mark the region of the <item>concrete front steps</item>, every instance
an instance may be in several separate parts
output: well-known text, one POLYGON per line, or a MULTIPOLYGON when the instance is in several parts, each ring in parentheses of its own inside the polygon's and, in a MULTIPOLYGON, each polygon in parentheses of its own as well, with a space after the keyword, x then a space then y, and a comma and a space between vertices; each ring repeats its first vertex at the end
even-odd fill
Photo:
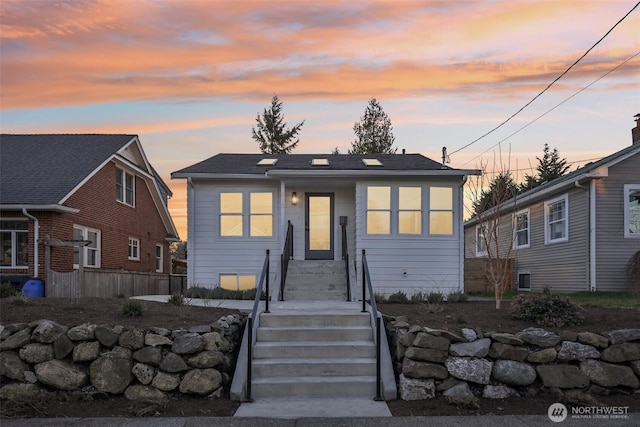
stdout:
POLYGON ((290 260, 286 280, 284 297, 285 301, 346 301, 347 295, 347 291, 345 267, 343 261, 325 260, 290 260))
POLYGON ((364 397, 373 398, 376 394, 376 373, 375 348, 369 313, 361 313, 354 304, 352 311, 329 312, 286 311, 262 313, 253 352, 252 371, 252 396, 256 398, 299 397, 364 397))

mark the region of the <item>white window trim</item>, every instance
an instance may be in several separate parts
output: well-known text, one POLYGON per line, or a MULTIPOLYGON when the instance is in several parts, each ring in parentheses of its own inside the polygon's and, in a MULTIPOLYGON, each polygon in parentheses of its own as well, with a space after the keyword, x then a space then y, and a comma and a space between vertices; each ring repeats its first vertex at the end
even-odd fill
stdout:
POLYGON ((525 249, 530 248, 531 240, 531 221, 530 210, 531 209, 528 208, 518 211, 513 214, 512 222, 513 226, 513 249, 525 249), (527 226, 526 230, 527 238, 527 244, 523 245, 518 245, 518 240, 517 217, 523 214, 527 214, 527 226))
POLYGON ((28 221, 24 219, 20 218, 2 218, 2 221, 18 221, 26 223, 27 227, 26 229, 18 229, 20 230, 13 229, 1 230, 4 232, 11 232, 11 246, 12 254, 11 265, 0 266, 0 269, 28 269, 29 265, 29 258, 27 254, 27 265, 20 265, 16 263, 18 256, 17 237, 17 233, 25 233, 27 236, 27 246, 29 241, 28 221))
MULTIPOLYGON (((72 229, 78 229, 82 230, 83 240, 88 240, 88 233, 92 232, 96 233, 97 237, 96 248, 91 248, 87 246, 82 246, 77 249, 83 250, 83 259, 85 268, 101 268, 101 230, 74 224, 72 229), (89 258, 88 255, 89 250, 94 250, 97 252, 96 261, 96 265, 88 265, 87 262, 89 258)), ((73 266, 74 269, 79 269, 79 265, 74 263, 73 266)))
POLYGON ((116 201, 130 207, 135 207, 136 193, 136 174, 131 173, 126 170, 116 166, 116 171, 121 174, 122 180, 122 194, 118 194, 116 197, 116 201), (132 204, 126 202, 126 193, 127 189, 126 184, 126 176, 129 175, 132 177, 132 204))
POLYGON ((477 224, 475 228, 475 247, 476 257, 484 257, 488 256, 488 249, 485 237, 485 250, 483 251, 479 251, 478 248, 479 239, 481 235, 479 234, 481 227, 482 229, 483 224, 477 224))
POLYGON ((262 188, 240 189, 230 188, 228 189, 222 189, 216 192, 216 207, 218 216, 217 227, 217 238, 225 240, 271 240, 275 239, 278 233, 276 228, 277 196, 276 192, 270 188, 262 188), (251 213, 251 208, 250 199, 252 193, 270 193, 272 197, 272 210, 271 214, 263 213, 251 213), (272 236, 251 236, 251 216, 271 216, 272 224, 272 236), (226 193, 240 193, 242 196, 242 212, 226 213, 221 213, 220 195, 226 193), (241 216, 242 222, 242 235, 222 235, 222 217, 226 215, 229 216, 241 216))
POLYGON ((128 258, 129 260, 138 261, 140 260, 140 239, 133 237, 129 237, 128 240, 128 258), (136 254, 132 256, 131 253, 131 249, 132 247, 136 249, 136 254))
MULTIPOLYGON (((255 285, 254 288, 249 288, 244 290, 256 289, 255 288, 257 287, 258 283, 258 278, 255 274, 247 273, 219 273, 218 278, 219 278, 219 282, 218 286, 222 287, 221 286, 222 280, 222 276, 234 277, 235 276, 236 283, 236 287, 235 291, 242 291, 239 288, 240 277, 243 276, 249 277, 253 277, 255 285)), ((233 289, 226 289, 229 290, 234 291, 233 289)), ((223 288, 221 289, 225 289, 227 288, 223 288)))
POLYGON ((520 291, 531 291, 531 272, 528 270, 518 270, 517 273, 516 278, 516 282, 517 290, 520 291), (529 276, 530 284, 529 288, 521 288, 520 285, 520 275, 525 275, 523 274, 528 274, 529 276))
POLYGON ((163 272, 164 256, 164 248, 162 244, 156 244, 156 258, 155 256, 156 262, 156 272, 160 272, 161 273, 163 272), (158 247, 160 250, 160 255, 158 258, 158 247))
MULTIPOLYGON (((379 238, 388 238, 394 236, 394 186, 389 184, 367 184, 364 188, 364 193, 365 199, 364 203, 365 213, 364 217, 365 221, 365 235, 367 236, 379 238), (389 233, 369 233, 368 222, 369 212, 389 212, 389 233), (369 209, 368 205, 369 199, 369 188, 374 188, 389 188, 389 209, 383 209, 379 208, 375 209, 369 209)), ((397 206, 398 201, 396 196, 395 205, 397 206)))
POLYGON ((550 200, 544 202, 544 206, 545 244, 553 244, 557 243, 566 242, 569 240, 569 206, 568 193, 550 200), (557 239, 550 240, 549 229, 549 214, 548 210, 549 206, 560 201, 564 201, 565 205, 564 232, 564 237, 557 239))
POLYGON ((629 228, 631 218, 630 217, 630 207, 628 195, 631 190, 640 190, 640 184, 625 184, 623 187, 624 191, 623 195, 624 199, 624 237, 627 238, 636 239, 640 238, 640 233, 631 233, 629 228))

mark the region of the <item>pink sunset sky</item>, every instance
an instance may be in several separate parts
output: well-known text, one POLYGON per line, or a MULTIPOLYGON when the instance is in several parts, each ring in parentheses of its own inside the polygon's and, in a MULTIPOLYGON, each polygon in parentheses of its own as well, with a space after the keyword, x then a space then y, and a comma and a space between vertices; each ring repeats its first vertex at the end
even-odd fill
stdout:
MULTIPOLYGON (((532 99, 636 6, 636 0, 519 1, 325 1, 99 0, 91 1, 1 0, 0 5, 0 125, 2 133, 130 133, 139 135, 148 158, 174 192, 169 208, 182 238, 186 239, 186 182, 170 179, 170 173, 221 152, 251 153, 260 151, 250 134, 256 118, 276 93, 284 104, 285 120, 291 125, 305 119, 296 153, 328 153, 337 146, 344 154, 354 139, 353 124, 361 118, 369 100, 376 97, 391 120, 397 148, 439 160, 443 145, 452 153, 494 128, 532 99)), ((453 168, 479 168, 484 161, 491 170, 498 156, 518 177, 531 171, 546 142, 576 167, 630 145, 634 114, 640 113, 640 12, 639 6, 558 83, 500 129, 450 157, 453 168)))

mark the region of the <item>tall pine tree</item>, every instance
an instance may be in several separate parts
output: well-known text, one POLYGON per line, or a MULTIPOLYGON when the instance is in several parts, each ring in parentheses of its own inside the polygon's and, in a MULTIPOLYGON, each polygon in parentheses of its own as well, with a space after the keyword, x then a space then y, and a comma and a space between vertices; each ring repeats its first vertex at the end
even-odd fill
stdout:
POLYGON ((549 145, 545 142, 542 158, 536 157, 538 164, 536 168, 537 174, 535 175, 525 175, 524 182, 520 184, 519 189, 520 193, 524 192, 551 181, 566 174, 570 168, 565 158, 561 158, 558 149, 554 148, 551 152, 549 145))
POLYGON ((259 113, 256 118, 256 127, 252 128, 252 138, 259 143, 259 147, 262 153, 273 154, 288 154, 296 147, 299 142, 297 136, 300 131, 303 124, 304 120, 291 128, 287 129, 282 110, 282 104, 277 95, 273 95, 270 109, 264 109, 262 116, 259 113))
POLYGON ((356 140, 352 144, 348 154, 394 154, 397 149, 393 147, 395 139, 392 132, 393 128, 390 120, 376 99, 372 98, 366 108, 364 116, 359 121, 355 123, 353 129, 356 136, 356 140))

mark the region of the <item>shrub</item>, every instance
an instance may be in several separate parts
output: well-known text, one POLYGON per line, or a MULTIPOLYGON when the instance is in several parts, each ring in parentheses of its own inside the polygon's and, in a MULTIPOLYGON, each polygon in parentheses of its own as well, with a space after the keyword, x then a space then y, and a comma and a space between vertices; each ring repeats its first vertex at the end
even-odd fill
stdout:
POLYGON ((407 297, 406 293, 402 292, 403 291, 399 291, 389 295, 388 300, 389 303, 408 303, 409 301, 408 297, 407 297))
POLYGON ((123 305, 123 314, 132 317, 142 316, 143 312, 143 308, 141 302, 137 300, 131 299, 127 299, 123 305))
POLYGON ((445 297, 443 293, 439 292, 430 292, 426 295, 425 300, 428 304, 433 305, 441 304, 445 299, 445 297))
POLYGON ((425 295, 423 294, 424 293, 420 291, 413 294, 410 299, 411 303, 420 303, 425 301, 425 295))
POLYGON ((169 297, 167 302, 175 306, 182 306, 186 304, 186 300, 183 294, 174 294, 169 297))
POLYGON ((17 305, 21 306, 26 305, 29 303, 29 298, 25 295, 20 292, 15 292, 10 298, 10 300, 13 305, 17 305))
POLYGON ((374 296, 376 303, 379 304, 386 303, 387 301, 385 294, 376 293, 374 296))
POLYGON ((468 300, 468 295, 463 292, 457 291, 456 292, 452 292, 448 294, 447 299, 447 301, 451 303, 464 302, 468 300))
POLYGON ((0 283, 0 298, 4 298, 13 296, 17 293, 12 284, 13 283, 7 282, 2 282, 4 283, 0 283))
POLYGON ((519 295, 511 302, 511 312, 512 318, 522 320, 534 322, 540 325, 556 327, 563 327, 580 324, 584 321, 581 307, 571 302, 568 297, 553 294, 546 288, 542 294, 535 293, 524 295, 519 295))
MULTIPOLYGON (((255 299, 256 292, 256 288, 242 291, 227 290, 220 287, 211 288, 201 287, 190 287, 184 291, 184 296, 188 298, 215 299, 251 300, 255 299)), ((277 289, 271 287, 270 293, 273 298, 277 290, 277 289)), ((264 291, 262 296, 264 299, 264 291)))

